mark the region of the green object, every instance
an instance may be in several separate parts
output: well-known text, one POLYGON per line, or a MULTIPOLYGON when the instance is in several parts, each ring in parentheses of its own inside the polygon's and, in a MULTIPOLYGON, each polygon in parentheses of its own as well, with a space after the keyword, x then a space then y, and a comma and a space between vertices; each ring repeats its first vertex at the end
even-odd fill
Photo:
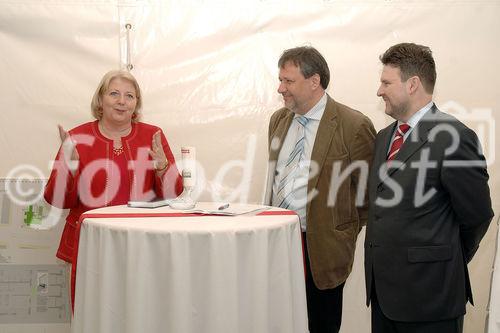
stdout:
POLYGON ((33 212, 33 206, 31 205, 29 205, 27 211, 26 209, 24 216, 25 214, 24 223, 28 226, 30 226, 33 220, 34 213, 33 212))
POLYGON ((25 215, 24 222, 27 226, 29 226, 33 224, 42 224, 44 209, 45 208, 41 205, 33 207, 33 205, 29 205, 26 210, 24 214, 25 215))

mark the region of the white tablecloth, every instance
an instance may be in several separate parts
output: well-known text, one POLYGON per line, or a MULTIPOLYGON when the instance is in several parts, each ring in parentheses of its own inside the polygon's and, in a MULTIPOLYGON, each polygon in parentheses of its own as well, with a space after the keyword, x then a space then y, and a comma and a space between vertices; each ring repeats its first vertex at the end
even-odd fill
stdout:
MULTIPOLYGON (((307 316, 300 226, 296 215, 274 215, 270 216, 242 216, 232 217, 210 216, 128 218, 86 218, 81 228, 76 279, 76 293, 74 319, 72 325, 72 332, 104 333, 149 333, 160 332, 183 333, 280 333, 307 332, 307 316)), ((136 209, 120 206, 100 209, 88 213, 155 213, 176 212, 168 208, 148 209, 136 209)))

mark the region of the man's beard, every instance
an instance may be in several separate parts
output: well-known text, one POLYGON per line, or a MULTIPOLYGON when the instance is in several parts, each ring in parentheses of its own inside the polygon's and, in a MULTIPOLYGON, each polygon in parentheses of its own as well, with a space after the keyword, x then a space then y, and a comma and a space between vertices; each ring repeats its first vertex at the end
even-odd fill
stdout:
POLYGON ((284 104, 285 108, 286 108, 290 111, 295 112, 293 111, 297 108, 297 104, 296 102, 293 98, 289 98, 288 101, 285 101, 284 99, 284 104))
POLYGON ((409 109, 409 101, 405 101, 397 105, 391 104, 390 113, 387 114, 396 120, 400 120, 403 116, 407 114, 409 109))

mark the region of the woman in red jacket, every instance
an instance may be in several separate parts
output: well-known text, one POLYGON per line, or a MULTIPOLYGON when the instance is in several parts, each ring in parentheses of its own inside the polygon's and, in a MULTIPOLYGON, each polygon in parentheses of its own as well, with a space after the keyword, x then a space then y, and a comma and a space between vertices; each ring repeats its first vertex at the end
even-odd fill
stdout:
POLYGON ((157 197, 164 198, 176 197, 182 190, 182 180, 176 167, 174 158, 164 134, 158 127, 140 122, 140 111, 142 104, 140 88, 135 78, 127 71, 110 71, 104 75, 93 97, 91 104, 92 114, 96 120, 79 126, 67 132, 59 125, 59 132, 62 143, 56 158, 44 195, 48 203, 59 208, 70 209, 57 253, 58 258, 71 263, 75 253, 76 224, 81 214, 88 210, 101 207, 126 204, 130 200, 150 200, 157 197))

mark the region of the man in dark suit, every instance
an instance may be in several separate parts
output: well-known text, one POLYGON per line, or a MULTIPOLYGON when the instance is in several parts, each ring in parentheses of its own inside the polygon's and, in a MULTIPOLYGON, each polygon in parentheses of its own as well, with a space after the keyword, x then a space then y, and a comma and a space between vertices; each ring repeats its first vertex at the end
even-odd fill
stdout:
POLYGON ((467 265, 472 258, 493 217, 485 159, 475 133, 452 116, 440 112, 431 99, 436 79, 435 63, 430 48, 412 43, 403 43, 392 46, 380 58, 383 66, 378 94, 386 103, 385 113, 397 120, 377 134, 374 159, 369 179, 369 217, 365 241, 365 268, 367 303, 372 305, 372 332, 423 332, 462 332, 466 301, 473 303, 467 265))
POLYGON ((299 215, 304 242, 306 267, 306 290, 310 333, 338 332, 341 324, 343 286, 352 268, 356 239, 359 231, 367 219, 367 204, 364 198, 369 167, 372 156, 375 131, 371 121, 361 113, 335 101, 325 93, 330 77, 328 66, 322 55, 313 47, 298 47, 284 51, 278 63, 280 84, 277 91, 283 96, 285 107, 272 114, 269 126, 269 170, 265 203, 297 211, 299 215))

